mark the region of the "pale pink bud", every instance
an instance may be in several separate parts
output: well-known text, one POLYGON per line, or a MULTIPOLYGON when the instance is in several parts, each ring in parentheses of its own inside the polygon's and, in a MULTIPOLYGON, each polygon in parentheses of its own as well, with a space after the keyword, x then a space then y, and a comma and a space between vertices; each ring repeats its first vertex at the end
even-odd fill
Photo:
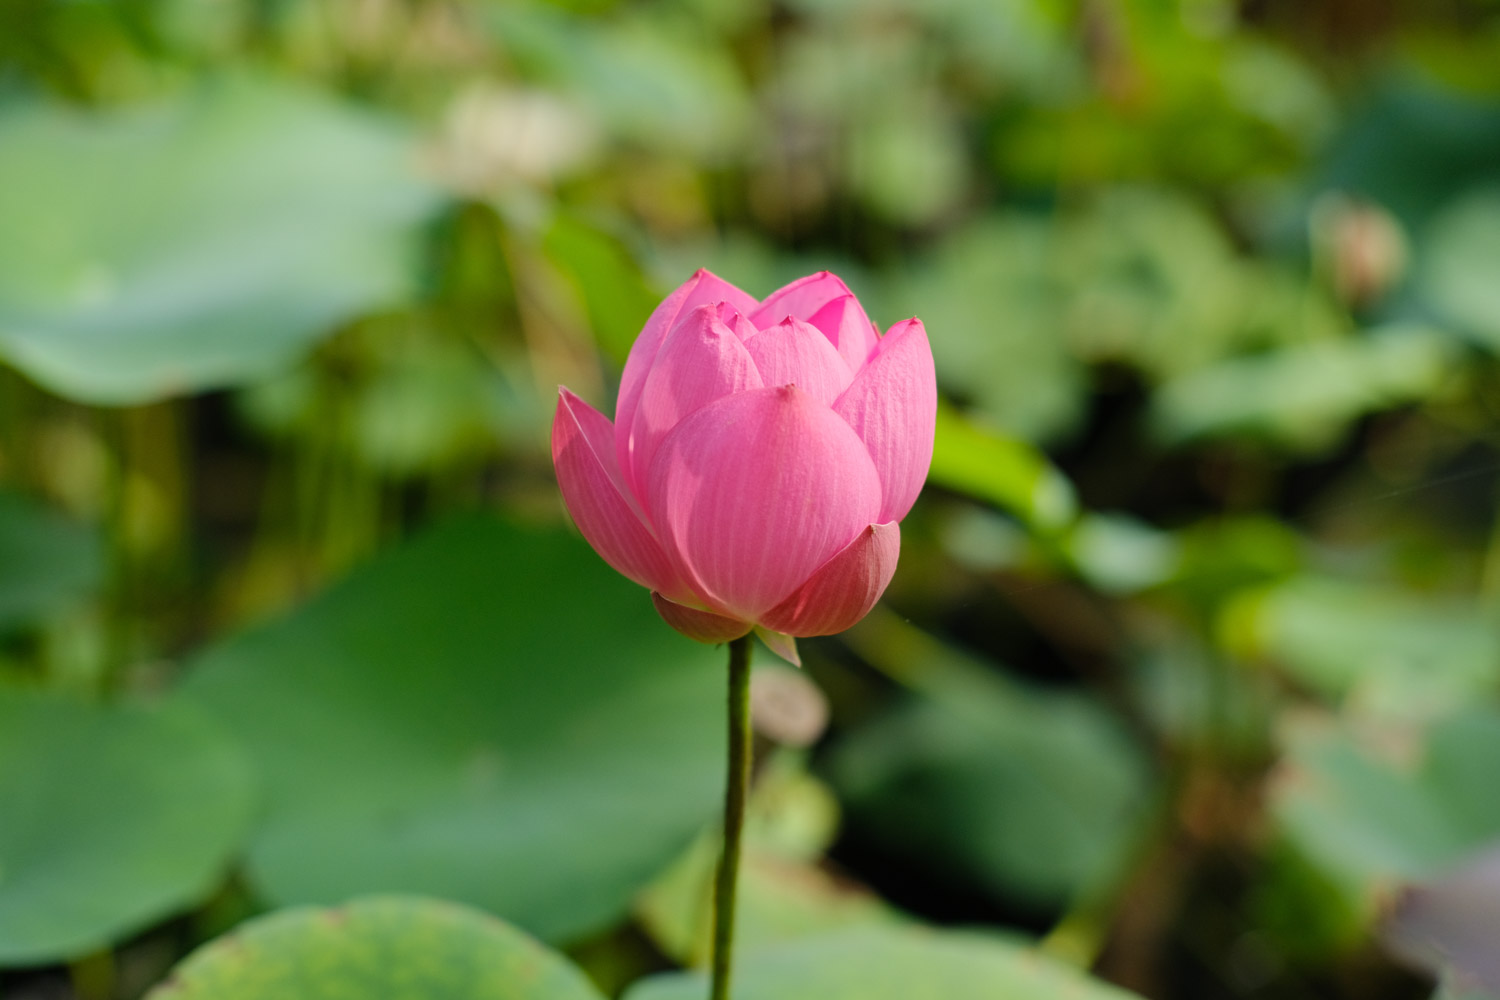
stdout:
POLYGON ((701 269, 656 309, 632 348, 624 371, 614 423, 562 388, 552 434, 553 457, 564 501, 582 534, 613 568, 651 590, 656 609, 670 625, 698 641, 723 642, 757 629, 780 651, 795 650, 788 637, 829 634, 848 628, 867 613, 892 579, 899 551, 899 526, 923 485, 932 456, 936 409, 934 363, 923 325, 916 318, 896 324, 882 338, 844 282, 826 271, 799 279, 761 302, 701 269))

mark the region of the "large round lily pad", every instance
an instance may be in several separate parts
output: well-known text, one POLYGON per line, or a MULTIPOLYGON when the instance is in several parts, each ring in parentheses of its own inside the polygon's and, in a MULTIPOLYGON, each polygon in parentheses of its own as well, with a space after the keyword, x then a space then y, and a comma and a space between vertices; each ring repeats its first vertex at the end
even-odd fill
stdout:
POLYGON ((570 532, 532 532, 478 517, 450 525, 384 557, 290 617, 230 641, 200 658, 185 688, 245 739, 263 772, 270 804, 249 852, 249 875, 257 889, 276 904, 337 902, 358 894, 387 891, 436 895, 481 906, 551 940, 570 939, 623 915, 633 895, 712 819, 722 784, 723 653, 682 638, 656 620, 644 590, 618 576, 570 532))
POLYGON ((244 755, 216 726, 186 705, 102 707, 39 692, 0 686, 0 954, 0 965, 36 964, 92 952, 204 898, 213 890, 248 826, 253 802, 252 775, 244 755))
POLYGON ((148 1000, 439 1000, 602 1000, 600 995, 577 968, 525 935, 489 915, 447 902, 409 897, 367 898, 336 909, 298 908, 259 918, 189 955, 164 983, 148 994, 148 1000))
POLYGON ((388 122, 307 91, 260 79, 234 77, 169 104, 90 114, 41 103, 17 103, 0 117, 0 298, 0 356, 52 390, 89 403, 130 403, 255 378, 278 368, 342 321, 405 296, 416 282, 416 229, 442 203, 434 187, 417 177, 411 139, 388 122))
MULTIPOLYGON (((1093 1000, 1127 1000, 1135 995, 1092 979, 1074 968, 1049 960, 1034 950, 994 938, 905 927, 864 927, 757 950, 742 956, 734 973, 733 1000, 1093 1000)), ((627 994, 626 1000, 701 1000, 708 992, 707 976, 700 973, 661 976, 649 979, 627 994)))

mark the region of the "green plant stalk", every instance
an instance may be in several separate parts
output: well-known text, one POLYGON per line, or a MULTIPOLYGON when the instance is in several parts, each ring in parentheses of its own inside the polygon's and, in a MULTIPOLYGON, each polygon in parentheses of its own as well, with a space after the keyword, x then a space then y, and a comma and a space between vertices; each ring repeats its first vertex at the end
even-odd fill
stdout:
POLYGON ((749 699, 751 638, 748 634, 729 643, 728 764, 723 830, 723 848, 716 876, 714 896, 714 922, 711 1000, 728 1000, 731 974, 736 895, 742 836, 751 770, 751 733, 749 699))

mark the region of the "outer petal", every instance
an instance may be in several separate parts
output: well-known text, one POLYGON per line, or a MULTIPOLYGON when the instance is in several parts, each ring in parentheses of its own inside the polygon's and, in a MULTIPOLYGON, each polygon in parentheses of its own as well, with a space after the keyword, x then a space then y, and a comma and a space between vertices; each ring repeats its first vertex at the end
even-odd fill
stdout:
POLYGON ((649 505, 664 548, 684 578, 713 611, 752 622, 785 599, 875 518, 880 506, 880 479, 863 444, 842 418, 795 386, 754 390, 721 399, 686 418, 665 441, 649 474, 649 505))
POLYGON ((825 404, 831 405, 853 380, 853 373, 827 338, 808 322, 794 318, 790 318, 762 332, 746 344, 766 387, 794 384, 825 404))
POLYGON ((877 522, 898 521, 910 510, 925 481, 932 458, 936 415, 936 388, 934 362, 922 322, 913 318, 893 326, 881 342, 878 351, 834 405, 835 412, 844 417, 867 446, 880 476, 885 495, 877 522))
POLYGON ((698 307, 673 330, 658 352, 640 396, 632 425, 616 427, 617 452, 626 456, 620 463, 624 479, 638 498, 645 499, 645 484, 641 481, 664 437, 686 416, 721 397, 753 388, 760 388, 763 384, 751 355, 736 335, 719 319, 717 304, 698 307))
MULTIPOLYGON (((747 317, 757 306, 756 300, 735 286, 704 270, 700 269, 666 298, 653 312, 633 344, 623 371, 615 414, 617 426, 629 428, 632 424, 639 397, 657 352, 672 329, 696 307, 721 301, 728 303, 747 317)), ((622 448, 617 454, 622 469, 626 464, 626 457, 622 448)))
POLYGON ((661 547, 632 505, 614 462, 613 428, 608 419, 563 387, 552 427, 552 455, 563 499, 577 527, 592 547, 619 573, 644 586, 676 596, 688 593, 661 547))
POLYGON ((820 568, 791 596, 760 618, 760 625, 795 636, 831 635, 849 628, 865 616, 888 585, 896 569, 900 546, 899 525, 892 523, 870 525, 852 542, 820 568))
POLYGON ((853 295, 841 279, 829 272, 823 271, 799 279, 772 293, 759 307, 748 315, 756 327, 763 330, 779 323, 788 316, 808 320, 832 300, 853 295))
POLYGON ((810 320, 834 345, 850 369, 856 373, 861 370, 880 342, 877 331, 853 295, 835 299, 817 311, 810 320))
POLYGON ((674 602, 653 591, 651 596, 655 607, 661 617, 676 630, 697 641, 716 644, 741 637, 751 630, 751 624, 674 602))

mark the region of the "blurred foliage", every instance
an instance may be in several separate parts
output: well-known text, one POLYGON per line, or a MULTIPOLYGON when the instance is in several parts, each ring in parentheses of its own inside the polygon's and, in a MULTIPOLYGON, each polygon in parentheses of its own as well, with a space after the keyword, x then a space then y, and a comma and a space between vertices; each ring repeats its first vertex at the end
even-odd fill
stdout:
POLYGON ((724 759, 717 731, 717 656, 664 630, 632 629, 641 596, 631 582, 598 572, 588 546, 567 535, 518 531, 487 519, 454 524, 379 559, 285 620, 212 648, 195 661, 183 692, 245 741, 264 779, 264 816, 246 851, 246 876, 266 900, 279 904, 332 902, 393 887, 481 905, 548 939, 574 940, 620 918, 638 888, 714 813, 724 759))
POLYGON ((155 1000, 270 1000, 277 997, 337 998, 356 988, 366 995, 425 997, 435 1000, 599 1000, 600 995, 577 969, 522 934, 483 913, 449 903, 415 897, 364 897, 336 909, 294 908, 252 921, 188 956, 165 984, 148 994, 155 1000))
POLYGON ((398 954, 439 996, 459 968, 504 994, 537 969, 536 998, 590 995, 570 961, 613 997, 700 996, 719 766, 720 657, 665 630, 642 594, 569 537, 548 462, 547 427, 560 382, 607 409, 628 346, 661 295, 703 265, 758 295, 822 267, 845 276, 882 328, 915 313, 931 332, 943 398, 930 485, 904 525, 902 566, 883 606, 847 636, 803 644, 833 724, 812 748, 794 750, 765 718, 742 903, 744 996, 1110 996, 1394 1000, 1475 994, 1472 928, 1500 936, 1479 863, 1500 840, 1492 783, 1500 752, 1500 406, 1500 8, 1491 0, 733 0, 0 0, 0 967, 6 998, 184 996, 307 996, 398 954), (553 956, 479 914, 407 895, 257 917, 272 907, 395 892, 466 902, 568 950, 553 956), (246 954, 275 975, 246 986, 246 954))

